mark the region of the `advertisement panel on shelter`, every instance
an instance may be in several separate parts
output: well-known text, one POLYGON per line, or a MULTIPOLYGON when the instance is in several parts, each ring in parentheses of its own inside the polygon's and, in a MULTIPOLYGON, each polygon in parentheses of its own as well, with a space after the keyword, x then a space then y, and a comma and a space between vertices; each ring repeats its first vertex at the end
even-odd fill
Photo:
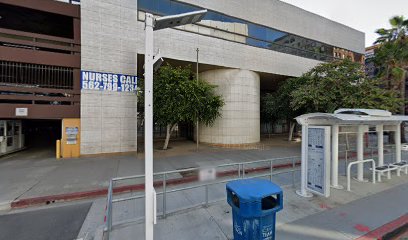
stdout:
POLYGON ((307 160, 307 189, 312 192, 321 195, 328 197, 330 193, 329 175, 330 167, 330 127, 323 126, 323 127, 308 127, 307 160))

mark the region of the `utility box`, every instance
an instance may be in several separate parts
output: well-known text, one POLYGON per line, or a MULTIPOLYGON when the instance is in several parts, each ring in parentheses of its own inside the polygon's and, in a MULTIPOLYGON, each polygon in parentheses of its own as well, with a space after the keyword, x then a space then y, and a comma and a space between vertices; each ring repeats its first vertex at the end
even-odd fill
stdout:
POLYGON ((234 240, 274 240, 275 238, 276 213, 283 209, 283 193, 280 187, 270 181, 263 179, 243 179, 229 182, 226 187, 228 204, 232 207, 233 227, 234 240))

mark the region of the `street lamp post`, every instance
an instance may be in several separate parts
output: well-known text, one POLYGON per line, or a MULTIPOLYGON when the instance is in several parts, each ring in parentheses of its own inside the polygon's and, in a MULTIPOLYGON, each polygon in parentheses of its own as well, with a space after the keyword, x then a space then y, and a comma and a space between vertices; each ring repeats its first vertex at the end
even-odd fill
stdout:
POLYGON ((158 69, 163 60, 160 56, 154 56, 153 31, 168 28, 200 22, 208 10, 202 10, 183 14, 160 17, 156 18, 151 13, 146 13, 145 26, 145 107, 145 185, 145 240, 153 240, 153 228, 156 221, 156 193, 153 186, 153 73, 154 69, 158 69))
MULTIPOLYGON (((197 114, 196 125, 196 151, 200 150, 199 149, 199 123, 198 116, 197 114)), ((198 69, 199 67, 199 48, 196 49, 197 54, 196 63, 196 80, 198 84, 199 71, 198 69)))

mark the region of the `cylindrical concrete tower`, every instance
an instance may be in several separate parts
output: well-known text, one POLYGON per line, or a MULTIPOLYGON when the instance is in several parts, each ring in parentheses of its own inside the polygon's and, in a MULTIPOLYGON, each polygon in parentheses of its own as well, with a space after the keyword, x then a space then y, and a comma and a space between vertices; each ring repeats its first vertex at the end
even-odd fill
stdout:
POLYGON ((200 124, 199 130, 200 142, 223 145, 227 146, 240 144, 255 143, 260 141, 260 77, 258 73, 249 70, 233 69, 220 69, 216 70, 209 70, 200 74, 200 78, 211 84, 219 86, 214 90, 223 97, 225 104, 222 109, 222 116, 215 121, 214 125, 210 127, 200 124))

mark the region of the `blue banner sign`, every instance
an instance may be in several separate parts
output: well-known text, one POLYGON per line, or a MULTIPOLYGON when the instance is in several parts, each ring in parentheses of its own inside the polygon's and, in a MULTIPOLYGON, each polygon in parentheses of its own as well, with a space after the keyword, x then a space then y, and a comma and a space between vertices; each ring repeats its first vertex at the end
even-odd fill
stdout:
POLYGON ((123 92, 132 92, 136 91, 137 87, 137 76, 127 75, 122 74, 106 73, 89 71, 85 71, 81 70, 81 89, 92 90, 106 91, 123 92))

